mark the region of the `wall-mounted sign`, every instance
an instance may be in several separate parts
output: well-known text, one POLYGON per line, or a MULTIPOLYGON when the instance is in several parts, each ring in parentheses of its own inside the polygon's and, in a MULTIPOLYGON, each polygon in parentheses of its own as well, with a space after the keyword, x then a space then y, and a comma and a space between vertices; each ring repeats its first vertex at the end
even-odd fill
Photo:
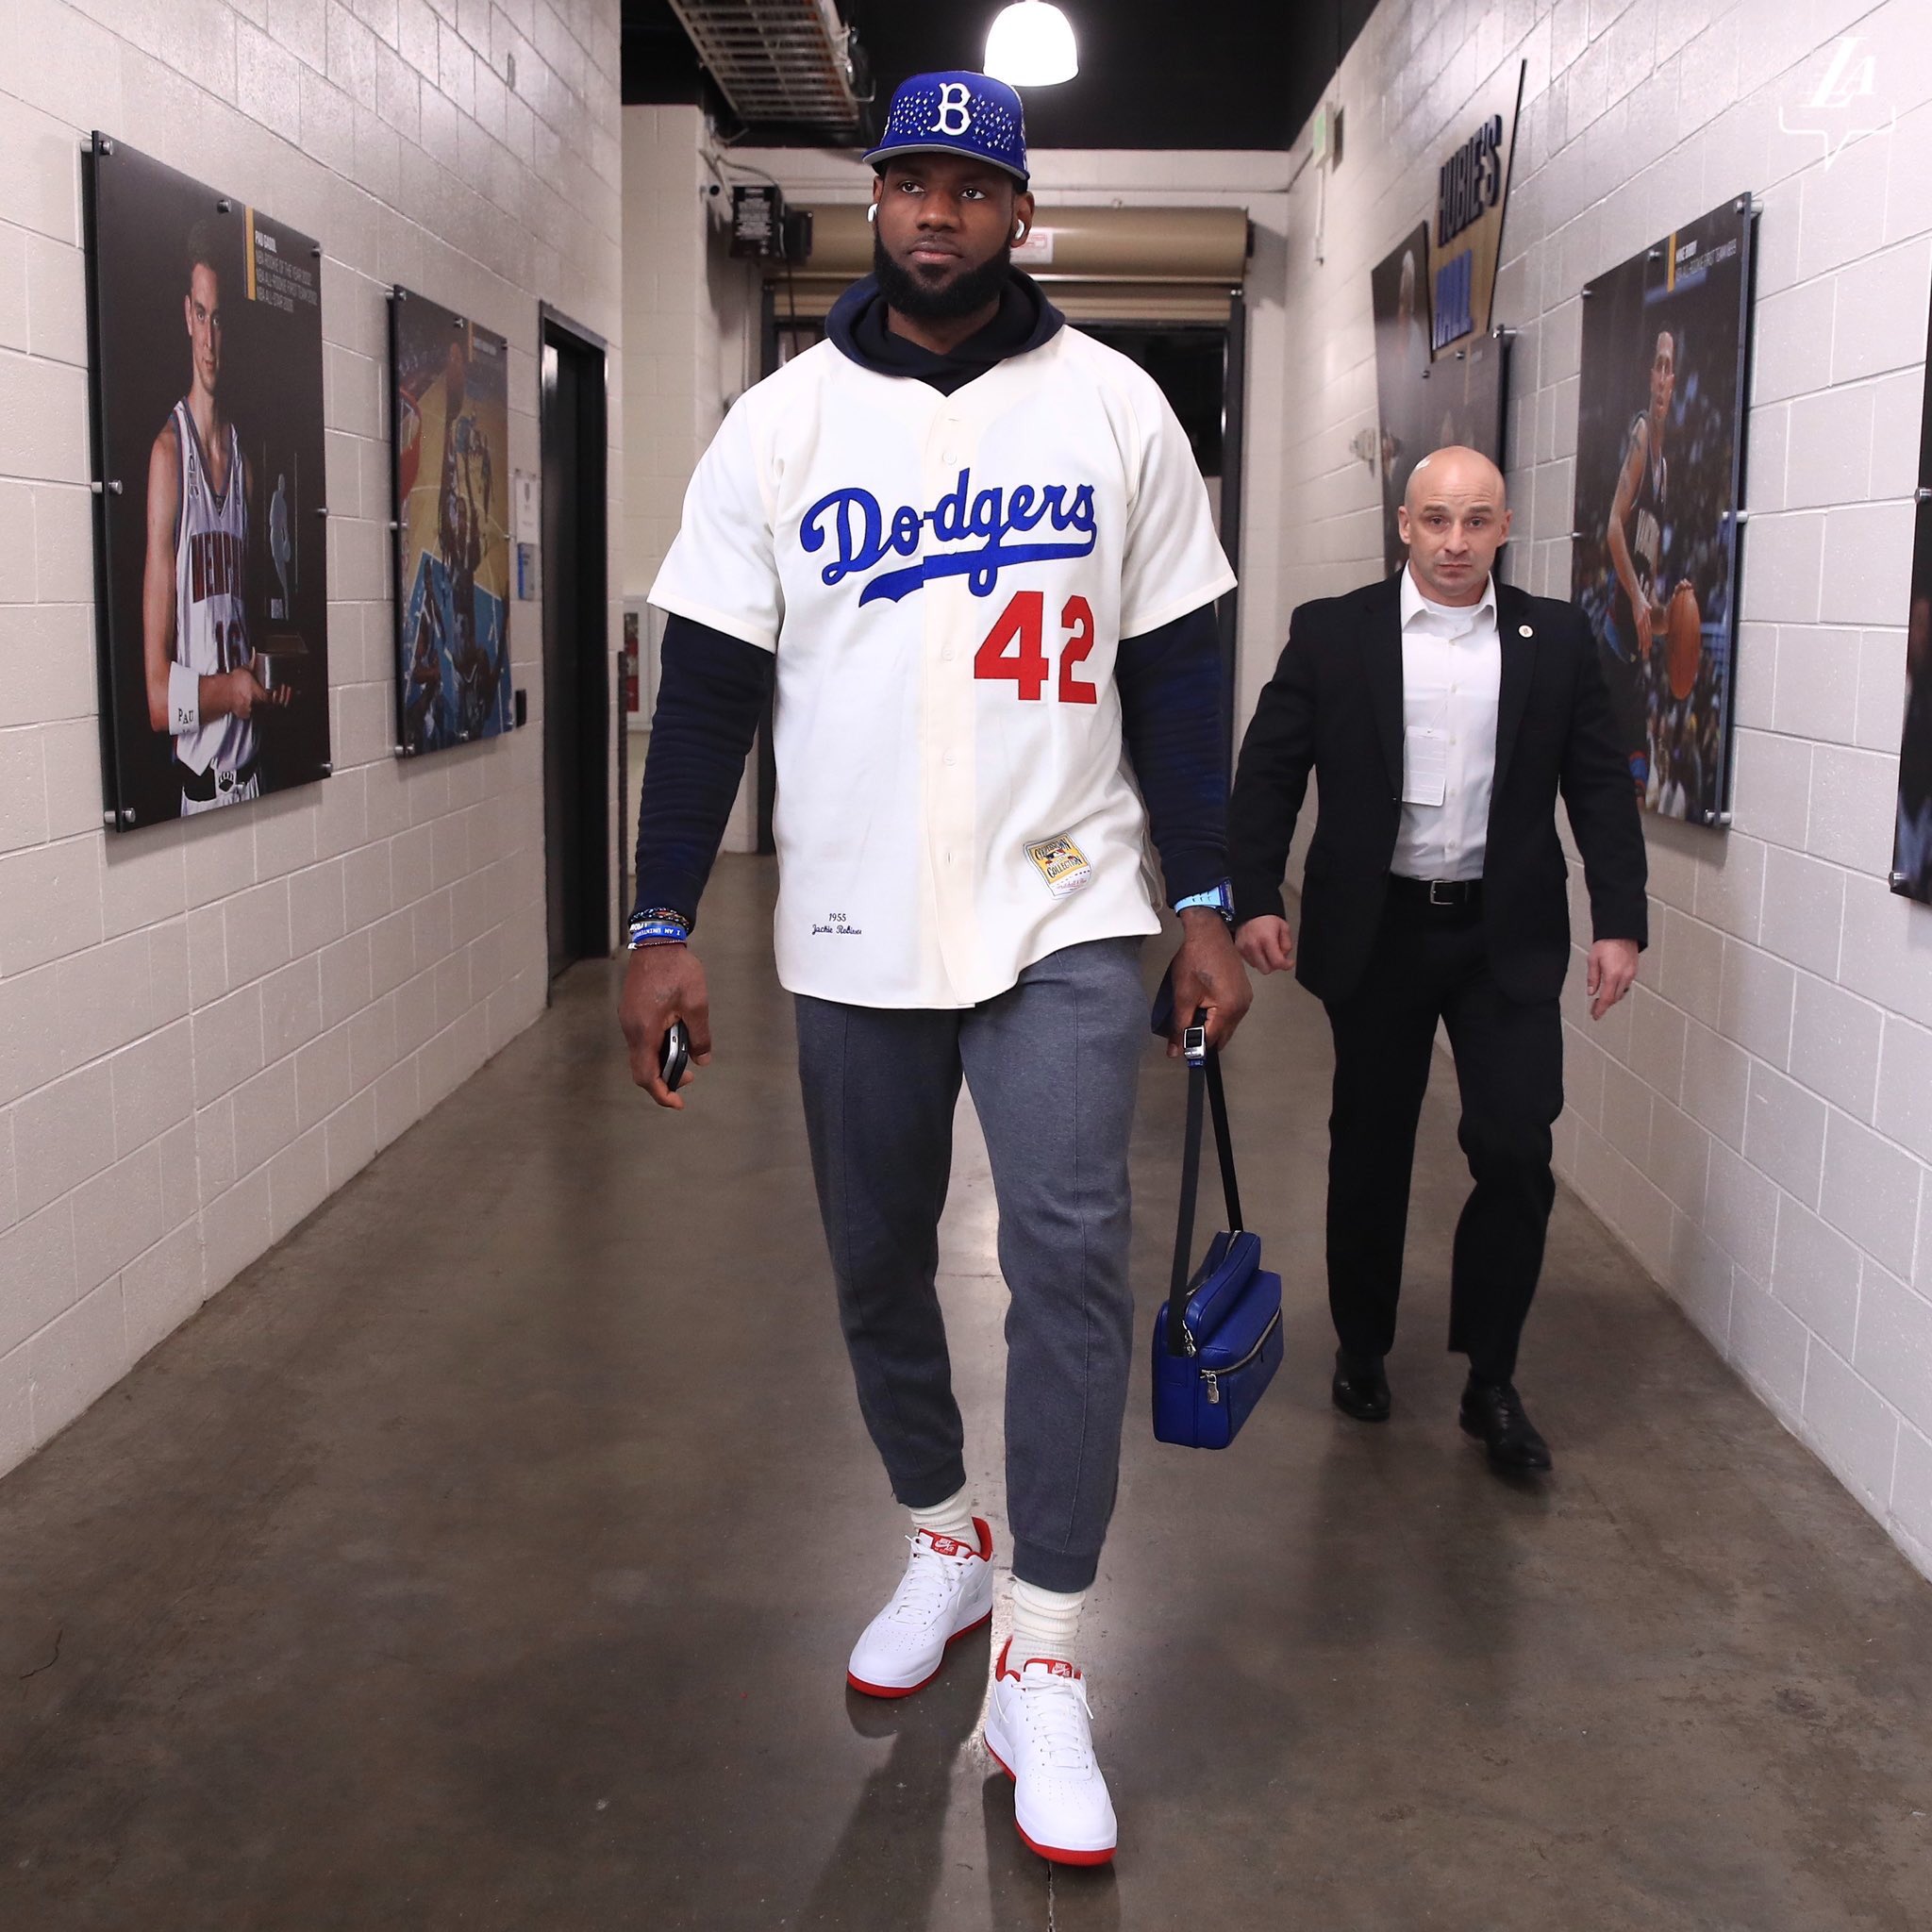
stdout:
POLYGON ((1906 689, 1894 848, 1890 881, 1894 892, 1924 902, 1932 902, 1932 380, 1927 380, 1922 410, 1922 434, 1914 552, 1907 616, 1906 689))
POLYGON ((406 757, 491 737, 511 728, 508 632, 509 562, 503 471, 508 442, 508 381, 506 339, 400 286, 390 301, 398 685, 397 748, 406 757))
POLYGON ((1753 208, 1741 195, 1658 241, 1584 287, 1572 591, 1591 625, 1638 801, 1647 810, 1712 827, 1727 824, 1744 399, 1747 392, 1753 208))
POLYGON ((122 830, 244 804, 263 794, 330 774, 319 244, 252 208, 97 133, 89 155, 88 264, 95 348, 91 375, 94 441, 101 710, 108 823, 122 830))
POLYGON ((1501 465, 1503 459, 1508 341, 1495 334, 1470 335, 1432 358, 1428 348, 1430 311, 1419 264, 1426 258, 1427 230, 1422 224, 1371 273, 1376 350, 1378 449, 1382 480, 1385 569, 1392 574, 1405 558, 1395 513, 1418 461, 1430 451, 1456 443, 1477 450, 1501 465))
POLYGON ((512 541, 519 544, 535 544, 541 541, 541 477, 536 474, 518 471, 513 474, 512 486, 513 519, 512 541))
POLYGON ((1431 347, 1438 354, 1473 334, 1489 334, 1525 62, 1511 70, 1505 69, 1476 108, 1458 143, 1439 166, 1429 238, 1429 267, 1432 314, 1431 347))
POLYGON ((1460 140, 1438 165, 1429 212, 1370 274, 1376 353, 1377 436, 1382 481, 1385 567, 1391 573, 1404 561, 1396 513, 1414 466, 1430 451, 1453 443, 1473 447, 1502 464, 1507 367, 1507 341, 1492 332, 1492 308, 1524 62, 1501 74, 1473 108, 1460 140))

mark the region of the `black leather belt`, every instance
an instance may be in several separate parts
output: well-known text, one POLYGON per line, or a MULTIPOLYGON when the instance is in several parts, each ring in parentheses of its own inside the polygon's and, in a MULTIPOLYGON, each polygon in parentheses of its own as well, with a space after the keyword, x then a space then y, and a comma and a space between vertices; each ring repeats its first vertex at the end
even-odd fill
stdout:
POLYGON ((177 760, 178 774, 184 796, 198 802, 210 802, 228 794, 253 778, 258 770, 259 755, 231 773, 210 766, 206 772, 196 773, 177 760))
POLYGON ((1410 902, 1440 908, 1469 908, 1479 904, 1482 896, 1481 878, 1470 880, 1425 880, 1391 874, 1388 876, 1391 895, 1410 902))

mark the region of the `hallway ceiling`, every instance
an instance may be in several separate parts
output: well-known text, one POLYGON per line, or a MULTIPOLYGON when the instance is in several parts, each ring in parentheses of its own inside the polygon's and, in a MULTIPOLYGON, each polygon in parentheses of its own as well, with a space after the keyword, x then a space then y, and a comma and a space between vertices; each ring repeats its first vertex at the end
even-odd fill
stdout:
POLYGON ((861 108, 855 95, 850 38, 827 0, 671 0, 672 7, 710 77, 723 90, 735 113, 747 124, 798 119, 822 130, 827 139, 852 139, 861 108))
MULTIPOLYGON (((1373 9, 1374 0, 1207 0, 1188 8, 1172 0, 1058 0, 1079 40, 1082 72, 1064 86, 1027 91, 1028 137, 1035 147, 1287 149, 1373 9)), ((913 72, 979 66, 988 27, 1005 0, 972 0, 945 7, 907 4, 907 0, 839 0, 842 16, 858 32, 862 58, 875 80, 874 126, 894 86, 913 72)), ((706 100, 733 132, 740 125, 702 72, 669 0, 623 0, 625 101, 706 100)), ((770 144, 830 145, 813 130, 759 124, 748 132, 770 144)))

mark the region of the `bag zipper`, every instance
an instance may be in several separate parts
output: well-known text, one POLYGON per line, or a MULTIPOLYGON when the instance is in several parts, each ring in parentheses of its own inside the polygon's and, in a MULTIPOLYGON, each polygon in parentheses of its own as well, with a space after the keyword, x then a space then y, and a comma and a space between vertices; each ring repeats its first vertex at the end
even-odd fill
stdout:
POLYGON ((1278 1307, 1269 1324, 1252 1349, 1240 1360, 1219 1371, 1204 1369, 1200 1372, 1207 1388, 1208 1400, 1210 1406, 1220 1406, 1221 1398, 1218 1376, 1233 1374, 1251 1363, 1265 1346, 1270 1337, 1281 1323, 1282 1311, 1278 1307))

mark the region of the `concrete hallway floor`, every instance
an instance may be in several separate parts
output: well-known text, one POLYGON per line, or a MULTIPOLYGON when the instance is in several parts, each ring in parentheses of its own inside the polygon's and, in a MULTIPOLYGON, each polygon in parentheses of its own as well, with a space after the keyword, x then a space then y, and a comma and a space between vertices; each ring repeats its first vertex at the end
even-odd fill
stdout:
MULTIPOLYGON (((844 1690, 844 1652, 898 1573, 901 1525, 858 1419, 835 1321, 798 1110, 789 1011, 769 962, 770 863, 724 862, 699 938, 712 978, 719 1054, 682 1119, 656 1111, 628 1084, 613 1017, 616 968, 577 968, 550 1013, 0 1488, 0 1927, 171 1930, 463 1928, 536 1932, 1055 1928, 1750 1928, 1932 1927, 1932 1592, 1824 1470, 1769 1416, 1573 1197, 1562 1196, 1520 1381, 1559 1462, 1541 1486, 1503 1483, 1455 1429, 1458 1365, 1443 1353, 1448 1231, 1465 1189, 1445 1069, 1424 1123, 1393 1421, 1364 1428, 1329 1409, 1320 1219, 1328 1053, 1321 1009, 1296 988, 1270 982, 1228 1066, 1252 1222, 1289 1282, 1288 1363, 1233 1452, 1217 1457, 1156 1446, 1137 1366, 1119 1511, 1085 1636, 1101 1749, 1124 1827, 1111 1870, 1051 1874, 1014 1837, 1009 1790, 976 1738, 990 1642, 972 1639, 921 1696, 883 1706, 844 1690)), ((976 1490, 1004 1543, 998 1429, 1002 1302, 984 1154, 966 1132, 946 1230, 944 1288, 976 1490)), ((1150 1038, 1136 1156, 1142 1323, 1165 1285, 1183 1082, 1150 1038)))

